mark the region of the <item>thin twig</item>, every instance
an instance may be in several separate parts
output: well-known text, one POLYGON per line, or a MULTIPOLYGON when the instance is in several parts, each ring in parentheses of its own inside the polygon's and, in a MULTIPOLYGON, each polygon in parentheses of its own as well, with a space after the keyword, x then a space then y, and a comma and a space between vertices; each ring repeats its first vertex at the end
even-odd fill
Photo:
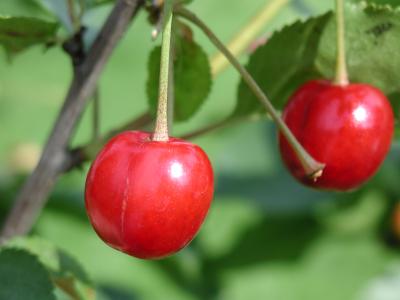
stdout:
POLYGON ((192 139, 197 137, 211 132, 219 129, 226 126, 226 125, 231 124, 234 122, 239 121, 239 119, 226 118, 226 119, 221 120, 204 127, 192 132, 190 132, 181 136, 180 138, 185 139, 192 139))
POLYGON ((33 172, 28 178, 20 191, 2 229, 1 242, 16 235, 22 235, 28 233, 46 202, 49 194, 57 178, 62 171, 62 167, 68 158, 67 151, 68 144, 83 110, 90 97, 93 93, 101 73, 113 50, 123 34, 127 29, 132 19, 142 5, 142 0, 118 0, 114 7, 87 56, 80 66, 76 67, 74 77, 63 105, 37 166, 33 172))

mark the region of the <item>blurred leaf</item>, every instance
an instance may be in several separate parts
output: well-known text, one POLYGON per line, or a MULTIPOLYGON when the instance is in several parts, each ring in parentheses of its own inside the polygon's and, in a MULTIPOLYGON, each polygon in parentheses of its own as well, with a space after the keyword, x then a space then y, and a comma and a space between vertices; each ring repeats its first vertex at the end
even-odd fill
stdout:
POLYGON ((57 27, 56 23, 49 22, 38 19, 25 17, 0 17, 0 44, 4 47, 8 54, 15 54, 31 46, 38 44, 45 44, 54 41, 57 27))
MULTIPOLYGON (((38 257, 42 264, 48 268, 52 279, 57 288, 74 299, 88 300, 95 298, 95 293, 87 274, 76 260, 47 241, 36 237, 32 238, 29 238, 17 238, 11 241, 7 245, 7 247, 20 248, 28 251, 38 256, 38 257)), ((60 290, 57 294, 60 294, 60 290)))
POLYGON ((45 19, 49 21, 53 21, 54 20, 50 14, 45 10, 41 6, 36 0, 2 0, 0 3, 0 16, 7 16, 12 17, 10 16, 21 17, 31 17, 36 18, 45 19))
MULTIPOLYGON (((201 47, 189 39, 181 38, 177 36, 176 41, 174 65, 174 90, 175 94, 174 113, 174 119, 177 121, 183 121, 188 119, 196 113, 206 99, 210 91, 212 82, 208 57, 201 47)), ((160 63, 161 47, 157 47, 151 52, 148 64, 149 75, 147 81, 147 92, 150 108, 154 115, 157 109, 158 95, 159 73, 160 63)))
MULTIPOLYGON (((283 108, 288 98, 301 83, 313 78, 334 78, 336 59, 336 28, 335 21, 331 13, 303 22, 297 22, 274 34, 267 44, 259 48, 250 58, 248 69, 277 108, 283 108)), ((350 3, 346 5, 346 48, 348 68, 351 81, 368 83, 379 88, 388 95, 399 91, 400 70, 400 41, 398 37, 400 33, 400 9, 394 9, 388 6, 368 5, 364 2, 358 4, 350 3)), ((238 102, 233 116, 238 116, 261 111, 261 106, 245 84, 241 81, 238 94, 238 102)))
MULTIPOLYGON (((89 48, 93 40, 93 36, 97 35, 99 28, 102 24, 106 17, 102 15, 99 18, 97 10, 103 11, 102 6, 103 4, 107 4, 114 1, 108 0, 73 0, 75 13, 75 16, 79 17, 80 13, 81 6, 80 2, 83 2, 83 13, 81 22, 86 28, 85 35, 89 35, 86 39, 86 48, 89 48), (94 26, 91 24, 94 23, 94 26)), ((66 0, 59 1, 49 0, 37 0, 50 12, 57 17, 57 18, 63 26, 69 33, 69 34, 73 34, 75 29, 72 23, 67 4, 66 0)), ((108 13, 109 9, 106 10, 108 13)))
POLYGON ((356 235, 365 233, 367 234, 373 232, 378 227, 385 212, 387 204, 386 199, 383 194, 371 189, 367 189, 357 191, 339 198, 340 201, 322 203, 318 208, 318 216, 321 223, 325 225, 327 230, 334 232, 340 232, 340 234, 351 234, 356 235))
POLYGON ((255 207, 253 203, 244 198, 238 199, 229 199, 219 198, 214 200, 208 216, 198 236, 197 241, 201 247, 203 252, 207 257, 212 258, 220 257, 229 253, 239 242, 242 237, 248 230, 261 222, 263 216, 263 212, 255 207))
MULTIPOLYGON (((228 269, 220 274, 220 279, 223 283, 218 299, 240 300, 245 299, 283 299, 287 300, 310 299, 336 300, 341 299, 359 299, 360 291, 370 284, 371 279, 379 275, 387 263, 392 260, 392 255, 377 243, 373 238, 364 236, 355 236, 347 239, 341 236, 330 236, 325 234, 317 241, 307 249, 300 260, 295 263, 279 263, 269 260, 261 261, 257 264, 237 269, 228 269)), ((292 236, 300 235, 294 227, 292 236)))
POLYGON ((397 262, 396 264, 392 264, 387 268, 383 274, 373 279, 371 283, 367 286, 361 294, 360 300, 396 300, 400 294, 400 266, 397 262))
POLYGON ((400 2, 397 0, 351 0, 352 2, 359 3, 365 3, 379 5, 388 5, 394 7, 400 6, 400 2))
MULTIPOLYGON (((55 15, 62 25, 66 28, 69 33, 72 33, 74 29, 71 21, 67 4, 67 0, 60 0, 56 1, 52 0, 38 0, 45 8, 53 14, 55 15)), ((75 5, 75 8, 77 8, 77 5, 75 5)), ((76 14, 79 12, 75 12, 76 14)))
MULTIPOLYGON (((321 35, 327 21, 331 18, 331 14, 326 14, 317 18, 312 18, 304 22, 299 21, 289 26, 284 27, 281 31, 275 33, 264 46, 259 47, 250 58, 247 68, 261 88, 264 90, 276 106, 280 108, 284 105, 290 93, 304 81, 311 78, 318 77, 318 73, 314 66, 314 62, 317 54, 317 49, 321 35)), ((263 108, 242 79, 239 86, 237 106, 234 111, 234 116, 240 116, 263 110, 263 108)))
MULTIPOLYGON (((242 239, 229 255, 218 260, 207 262, 212 264, 205 267, 207 278, 214 276, 214 281, 223 282, 217 299, 283 299, 287 300, 310 299, 336 300, 341 299, 359 299, 360 292, 371 283, 371 279, 381 274, 384 267, 394 259, 393 253, 380 244, 380 239, 376 234, 376 228, 386 202, 380 193, 365 191, 363 197, 349 206, 324 205, 324 214, 318 213, 319 222, 312 216, 271 216, 267 215, 264 222, 244 234, 242 239)), ((360 194, 345 194, 348 201, 360 194)))
POLYGON ((86 8, 90 8, 100 5, 106 4, 111 2, 115 2, 115 0, 84 0, 86 8))
POLYGON ((98 34, 101 29, 104 22, 108 16, 110 11, 113 7, 110 5, 102 5, 100 6, 92 7, 91 9, 87 10, 83 16, 82 23, 85 27, 84 36, 84 41, 85 49, 88 50, 93 43, 98 34))
POLYGON ((52 283, 49 275, 46 269, 38 260, 35 256, 23 250, 11 249, 5 249, 0 252, 0 299, 9 300, 55 300, 52 283))

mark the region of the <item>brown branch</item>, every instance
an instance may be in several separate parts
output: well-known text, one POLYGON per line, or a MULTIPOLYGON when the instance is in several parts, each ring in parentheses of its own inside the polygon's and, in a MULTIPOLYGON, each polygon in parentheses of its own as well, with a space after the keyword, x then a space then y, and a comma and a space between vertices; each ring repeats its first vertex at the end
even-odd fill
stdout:
POLYGON ((2 242, 14 236, 26 234, 31 228, 40 213, 57 178, 62 171, 62 167, 68 157, 67 146, 83 110, 88 100, 93 93, 102 70, 113 50, 123 34, 127 29, 131 20, 135 16, 142 4, 142 0, 118 0, 84 61, 80 65, 75 67, 74 77, 63 105, 37 166, 33 172, 28 178, 20 191, 6 220, 1 235, 2 242))

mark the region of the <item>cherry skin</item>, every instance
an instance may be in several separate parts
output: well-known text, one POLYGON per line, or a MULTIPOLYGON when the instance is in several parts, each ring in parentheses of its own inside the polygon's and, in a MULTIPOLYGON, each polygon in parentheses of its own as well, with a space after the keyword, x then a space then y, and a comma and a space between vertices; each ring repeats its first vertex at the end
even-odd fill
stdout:
POLYGON ((201 148, 189 142, 175 138, 171 138, 165 142, 152 141, 150 133, 137 131, 130 131, 119 134, 106 144, 93 163, 86 179, 85 199, 86 209, 90 220, 95 230, 102 240, 112 247, 138 258, 151 259, 161 258, 172 254, 183 248, 192 240, 202 224, 210 206, 213 196, 214 186, 212 166, 207 156, 201 148))
POLYGON ((339 86, 323 80, 313 80, 302 85, 292 96, 283 112, 283 118, 287 125, 302 145, 316 160, 325 164, 322 176, 314 180, 306 175, 296 156, 284 137, 279 133, 280 154, 292 175, 305 185, 321 189, 344 191, 356 188, 368 180, 378 169, 389 151, 394 128, 394 121, 393 112, 387 99, 378 89, 366 84, 349 84, 345 86, 339 86))

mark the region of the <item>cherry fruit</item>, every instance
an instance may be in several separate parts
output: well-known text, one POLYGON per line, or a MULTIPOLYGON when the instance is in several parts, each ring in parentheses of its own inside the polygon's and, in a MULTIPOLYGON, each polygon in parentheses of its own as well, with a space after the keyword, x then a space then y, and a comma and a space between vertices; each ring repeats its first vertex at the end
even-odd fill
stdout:
POLYGON ((378 89, 366 84, 350 84, 343 86, 335 85, 327 81, 319 80, 312 80, 301 86, 294 94, 289 101, 283 112, 283 119, 303 147, 318 161, 326 165, 320 178, 312 179, 306 175, 299 161, 283 135, 279 135, 280 152, 283 159, 290 172, 301 182, 312 187, 323 189, 343 191, 354 189, 368 180, 377 170, 383 161, 390 147, 394 125, 394 119, 391 107, 387 99, 378 89))
POLYGON ((214 187, 212 166, 207 156, 200 147, 189 142, 174 138, 170 138, 165 142, 152 141, 149 133, 137 131, 130 131, 118 135, 108 142, 99 154, 93 163, 87 177, 85 195, 86 207, 89 218, 97 234, 110 246, 135 257, 148 259, 161 258, 172 254, 184 247, 190 242, 198 231, 207 213, 212 200, 214 187))

